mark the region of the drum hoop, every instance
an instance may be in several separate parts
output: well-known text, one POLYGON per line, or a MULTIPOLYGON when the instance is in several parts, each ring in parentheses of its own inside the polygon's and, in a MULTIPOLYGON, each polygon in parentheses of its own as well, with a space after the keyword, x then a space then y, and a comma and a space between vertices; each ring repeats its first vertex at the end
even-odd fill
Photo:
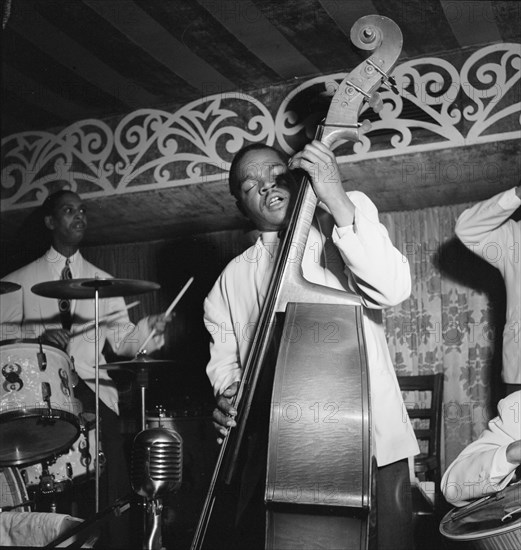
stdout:
POLYGON ((464 542, 468 541, 489 539, 493 537, 502 536, 517 530, 521 531, 521 521, 516 521, 516 522, 507 526, 481 531, 474 533, 467 533, 463 535, 458 535, 450 534, 443 530, 441 525, 440 527, 440 532, 447 538, 452 540, 464 542))
POLYGON ((198 410, 193 412, 184 410, 169 409, 160 414, 154 411, 148 411, 145 413, 146 419, 154 420, 158 420, 166 418, 169 419, 191 419, 189 418, 197 419, 213 417, 211 412, 201 411, 198 410))
POLYGON ((16 344, 29 344, 34 345, 39 347, 41 343, 42 346, 54 349, 60 352, 68 357, 68 356, 60 346, 54 343, 50 342, 41 342, 37 339, 12 339, 0 341, 0 348, 6 346, 16 344))
POLYGON ((0 411, 0 424, 9 422, 17 419, 37 417, 47 418, 51 420, 55 420, 62 419, 74 425, 78 428, 78 434, 80 423, 78 416, 65 410, 45 407, 37 407, 29 408, 23 407, 25 408, 18 408, 15 410, 0 411))
MULTIPOLYGON (((464 508, 450 510, 443 518, 439 526, 439 530, 442 535, 449 539, 462 542, 478 540, 484 540, 504 536, 517 531, 521 532, 521 517, 516 519, 514 522, 504 525, 470 533, 465 533, 461 534, 449 533, 444 526, 460 520, 460 516, 453 520, 453 515, 464 510, 464 508)), ((502 490, 489 495, 484 499, 483 506, 487 506, 490 502, 494 502, 494 497, 500 494, 508 495, 515 491, 521 490, 521 483, 517 482, 506 487, 502 490)), ((466 506, 472 506, 472 504, 466 506)))

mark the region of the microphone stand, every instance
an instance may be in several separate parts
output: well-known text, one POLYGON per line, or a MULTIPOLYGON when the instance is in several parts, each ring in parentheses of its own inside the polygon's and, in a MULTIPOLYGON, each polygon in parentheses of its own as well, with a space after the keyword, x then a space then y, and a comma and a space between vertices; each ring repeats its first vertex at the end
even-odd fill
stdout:
POLYGON ((151 428, 141 432, 135 437, 132 450, 131 473, 131 483, 135 492, 144 498, 143 523, 144 530, 143 537, 143 550, 163 550, 161 526, 161 519, 163 508, 162 498, 165 493, 179 488, 182 481, 182 437, 178 433, 162 428, 151 428))
MULTIPOLYGON (((148 531, 151 533, 147 543, 150 545, 159 526, 159 545, 157 548, 161 548, 161 534, 160 525, 162 505, 160 510, 154 509, 154 516, 151 523, 149 510, 151 505, 151 501, 148 501, 146 497, 142 496, 143 514, 142 522, 144 537, 148 531)), ((149 372, 145 367, 141 367, 137 373, 136 380, 140 386, 141 398, 141 429, 143 432, 146 428, 146 390, 149 384, 149 372)), ((144 540, 143 545, 143 549, 146 550, 149 548, 156 548, 151 546, 146 545, 144 540)))
POLYGON ((99 406, 99 291, 98 286, 95 286, 95 514, 99 512, 100 473, 99 454, 99 431, 100 427, 99 406))
POLYGON ((157 497, 146 502, 146 524, 145 537, 143 543, 143 550, 160 550, 164 548, 162 544, 161 517, 163 506, 162 499, 157 497))

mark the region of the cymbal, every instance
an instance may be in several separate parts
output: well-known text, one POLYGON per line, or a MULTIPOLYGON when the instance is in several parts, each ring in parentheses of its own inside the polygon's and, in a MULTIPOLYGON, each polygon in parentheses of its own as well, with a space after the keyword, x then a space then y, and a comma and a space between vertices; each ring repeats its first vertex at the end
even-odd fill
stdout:
POLYGON ((128 296, 132 295, 160 289, 160 285, 152 282, 128 279, 102 278, 72 279, 45 282, 34 285, 31 289, 33 293, 44 297, 53 298, 78 299, 89 299, 94 298, 96 289, 98 290, 98 297, 103 298, 121 296, 128 296))
POLYGON ((133 372, 158 366, 172 366, 175 362, 171 360, 153 359, 143 355, 141 355, 134 359, 129 361, 115 362, 103 365, 99 365, 99 368, 105 370, 128 370, 133 372))
POLYGON ((21 288, 21 285, 14 283, 6 281, 0 281, 0 294, 5 294, 16 291, 17 290, 21 288))

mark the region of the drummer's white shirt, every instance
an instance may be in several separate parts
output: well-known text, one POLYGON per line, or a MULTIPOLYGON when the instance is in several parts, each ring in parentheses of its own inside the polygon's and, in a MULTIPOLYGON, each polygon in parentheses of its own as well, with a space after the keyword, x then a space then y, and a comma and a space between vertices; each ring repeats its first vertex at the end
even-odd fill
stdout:
MULTIPOLYGON (((31 292, 31 288, 36 284, 60 279, 66 258, 51 247, 42 257, 1 279, 21 285, 21 290, 2 295, 0 313, 0 337, 1 341, 17 339, 35 339, 46 330, 61 328, 61 324, 57 299, 41 297, 31 292)), ((94 328, 95 308, 94 299, 71 300, 72 333, 82 332, 72 338, 67 352, 74 360, 74 365, 79 375, 94 392, 95 385, 95 332, 94 328)), ((102 353, 106 341, 115 353, 124 357, 134 355, 150 332, 146 318, 141 319, 136 326, 130 322, 127 311, 123 311, 114 321, 100 324, 99 349, 99 365, 106 363, 102 353)), ((83 258, 79 250, 70 259, 70 266, 73 278, 112 278, 111 275, 101 270, 83 258)), ((99 398, 118 414, 118 394, 115 386, 106 370, 99 369, 99 398)), ((99 299, 99 319, 110 313, 123 310, 126 304, 122 297, 99 299)), ((151 338, 147 351, 153 351, 163 344, 163 336, 151 338)))
MULTIPOLYGON (((319 207, 306 244, 302 266, 305 278, 312 282, 338 289, 354 291, 362 299, 363 319, 370 376, 373 429, 377 464, 382 466, 419 453, 417 441, 405 408, 388 349, 383 326, 381 309, 400 303, 410 295, 411 281, 408 261, 393 245, 384 226, 379 223, 377 208, 367 196, 359 192, 351 192, 347 194, 355 205, 355 221, 351 227, 334 228, 332 216, 319 207)), ((206 370, 216 395, 241 378, 241 365, 245 365, 256 325, 266 294, 274 263, 274 253, 278 240, 276 233, 263 233, 254 245, 229 263, 220 276, 205 301, 205 324, 211 336, 210 352, 212 356, 206 370)))

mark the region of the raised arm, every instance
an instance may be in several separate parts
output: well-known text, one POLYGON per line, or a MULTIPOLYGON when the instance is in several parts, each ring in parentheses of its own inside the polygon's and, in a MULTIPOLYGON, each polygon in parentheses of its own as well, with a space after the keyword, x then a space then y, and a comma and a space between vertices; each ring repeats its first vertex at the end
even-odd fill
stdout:
POLYGON ((521 206, 521 185, 496 195, 489 199, 476 204, 462 212, 456 223, 455 232, 458 237, 465 246, 488 261, 497 257, 497 249, 487 254, 488 245, 498 246, 507 241, 509 233, 509 224, 514 222, 505 223, 515 210, 521 206))
POLYGON ((353 289, 362 299, 365 306, 369 308, 378 309, 398 304, 409 296, 411 288, 411 277, 407 258, 396 249, 390 239, 387 230, 379 221, 377 208, 371 200, 363 193, 356 191, 346 193, 343 188, 339 171, 335 156, 325 145, 318 141, 313 141, 291 159, 289 167, 305 169, 310 176, 317 197, 326 207, 333 217, 336 225, 333 238, 348 269, 346 273, 353 289))

